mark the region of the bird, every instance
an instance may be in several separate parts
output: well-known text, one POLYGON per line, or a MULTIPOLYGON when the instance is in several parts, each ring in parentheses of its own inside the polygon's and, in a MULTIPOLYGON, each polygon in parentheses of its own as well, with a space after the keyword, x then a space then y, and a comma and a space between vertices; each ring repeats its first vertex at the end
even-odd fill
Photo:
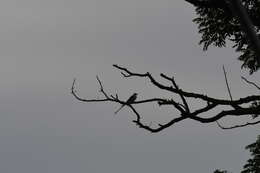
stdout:
POLYGON ((121 104, 123 105, 116 111, 115 112, 116 115, 125 105, 129 105, 133 103, 137 98, 137 93, 134 93, 133 95, 129 97, 125 104, 121 104))

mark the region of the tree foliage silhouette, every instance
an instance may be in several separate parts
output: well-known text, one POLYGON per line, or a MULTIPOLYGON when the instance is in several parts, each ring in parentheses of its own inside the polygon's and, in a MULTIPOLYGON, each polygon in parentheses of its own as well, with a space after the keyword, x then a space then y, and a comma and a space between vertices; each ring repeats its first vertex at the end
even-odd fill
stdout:
POLYGON ((244 165, 244 168, 242 172, 240 173, 259 173, 260 171, 260 135, 259 135, 256 142, 253 143, 247 146, 246 145, 246 149, 248 149, 251 153, 252 158, 251 158, 246 162, 248 163, 244 165))
MULTIPOLYGON (((240 172, 243 173, 259 173, 260 171, 260 134, 257 138, 256 142, 253 143, 245 147, 245 149, 249 150, 251 154, 252 158, 250 158, 244 166, 242 171, 240 172)), ((225 171, 215 170, 214 173, 228 173, 228 171, 224 170, 225 171)))
MULTIPOLYGON (((148 79, 152 85, 165 92, 170 94, 168 98, 162 98, 158 97, 141 100, 136 100, 130 103, 124 100, 120 99, 117 93, 113 94, 108 94, 105 90, 101 81, 97 75, 97 80, 100 87, 100 92, 104 98, 100 99, 84 99, 77 94, 75 87, 75 79, 71 88, 71 92, 76 99, 82 102, 114 102, 129 107, 135 116, 134 123, 139 127, 154 133, 159 132, 173 125, 186 119, 194 120, 203 123, 216 123, 221 129, 230 129, 252 125, 260 124, 260 95, 250 95, 237 99, 233 99, 229 87, 226 75, 225 68, 223 67, 226 83, 230 97, 229 99, 219 99, 203 94, 183 90, 177 83, 174 77, 161 73, 160 77, 169 83, 165 84, 161 83, 150 72, 142 73, 138 73, 121 66, 115 64, 113 67, 120 71, 124 78, 137 78, 148 79), (142 116, 134 106, 138 104, 153 103, 156 102, 160 106, 172 106, 179 114, 173 115, 171 120, 163 124, 158 123, 155 125, 147 124, 142 121, 142 116), (222 119, 229 116, 236 117, 248 116, 248 121, 238 125, 233 124, 226 128, 218 122, 222 119), (197 101, 202 102, 201 106, 196 109, 192 109, 192 103, 197 101), (173 98, 172 94, 179 96, 179 100, 173 98), (215 115, 209 112, 215 110, 215 115), (221 110, 217 109, 221 106, 221 110)), ((201 41, 198 43, 203 45, 203 50, 207 50, 210 45, 221 47, 225 46, 227 41, 232 42, 235 49, 242 54, 237 58, 243 62, 242 67, 249 69, 250 74, 256 72, 260 67, 259 59, 260 51, 257 38, 252 37, 248 31, 252 31, 251 25, 253 28, 253 33, 259 37, 260 23, 260 1, 256 0, 241 0, 252 22, 246 20, 240 19, 241 15, 236 15, 235 8, 233 2, 240 0, 184 0, 194 6, 198 16, 193 21, 198 24, 199 33, 201 34, 201 41)), ((242 77, 242 80, 248 84, 254 86, 258 92, 260 87, 254 82, 242 77)))
MULTIPOLYGON (((218 47, 222 47, 226 45, 227 40, 233 43, 233 47, 241 54, 238 58, 239 60, 243 61, 242 67, 248 68, 251 74, 256 71, 260 68, 260 66, 257 62, 257 52, 252 48, 253 46, 250 41, 246 34, 241 29, 240 21, 237 17, 232 14, 232 9, 227 7, 229 7, 228 0, 211 0, 207 1, 200 1, 206 3, 204 2, 212 3, 212 5, 196 5, 196 12, 199 16, 192 21, 198 24, 199 31, 202 35, 202 40, 198 43, 203 45, 203 50, 207 50, 210 45, 213 45, 218 47)), ((242 0, 243 5, 252 22, 253 26, 258 37, 260 38, 259 29, 260 31, 260 1, 256 0, 242 0)))

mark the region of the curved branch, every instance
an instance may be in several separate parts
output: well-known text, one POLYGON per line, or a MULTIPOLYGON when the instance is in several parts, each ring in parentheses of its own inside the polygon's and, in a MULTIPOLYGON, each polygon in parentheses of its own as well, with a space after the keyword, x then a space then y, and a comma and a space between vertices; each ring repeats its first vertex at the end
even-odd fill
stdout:
POLYGON ((184 90, 174 88, 171 86, 166 86, 162 84, 155 80, 149 72, 143 74, 141 73, 134 73, 125 68, 122 67, 115 64, 113 66, 118 69, 123 71, 124 77, 145 77, 150 79, 151 83, 158 87, 160 89, 166 90, 174 93, 184 95, 182 96, 196 99, 200 99, 208 102, 217 103, 220 105, 238 105, 248 103, 252 101, 259 100, 260 100, 260 95, 254 95, 241 98, 237 100, 229 101, 231 100, 218 99, 211 97, 209 97, 206 95, 195 93, 183 91, 184 90))
MULTIPOLYGON (((178 93, 181 98, 182 102, 183 102, 183 106, 188 113, 190 113, 190 109, 188 105, 187 101, 184 96, 180 93, 178 93)), ((172 82, 172 83, 175 88, 175 89, 179 90, 179 88, 174 79, 174 77, 171 78, 162 73, 161 72, 161 77, 162 77, 172 82)))
POLYGON ((248 122, 244 124, 238 125, 227 127, 222 126, 217 120, 216 122, 219 128, 220 127, 222 129, 226 130, 231 129, 239 128, 243 127, 250 126, 258 124, 260 124, 260 119, 259 121, 253 122, 248 122))
POLYGON ((243 80, 244 81, 249 84, 254 86, 255 87, 259 90, 260 90, 260 86, 257 85, 257 84, 246 79, 245 77, 241 76, 241 77, 243 80))
MULTIPOLYGON (((71 89, 71 94, 78 100, 82 102, 101 102, 110 101, 112 100, 108 97, 107 97, 103 99, 86 99, 82 98, 78 95, 76 90, 75 89, 76 78, 75 80, 74 78, 73 83, 71 89)), ((103 87, 101 83, 99 83, 100 85, 100 91, 102 91, 102 93, 105 93, 103 90, 103 87)), ((106 94, 104 95, 107 96, 106 94)))
POLYGON ((192 119, 198 121, 202 123, 209 123, 217 121, 222 118, 226 116, 239 116, 243 115, 258 114, 260 113, 260 105, 259 107, 255 107, 245 108, 230 110, 226 110, 222 111, 216 115, 212 117, 208 118, 203 118, 196 116, 189 117, 192 119))
POLYGON ((153 128, 148 125, 143 124, 141 121, 141 117, 139 113, 135 110, 133 106, 129 105, 129 106, 132 110, 136 116, 136 120, 133 120, 134 123, 140 128, 144 129, 153 133, 156 133, 161 131, 171 126, 176 123, 181 121, 187 118, 188 117, 182 117, 184 116, 176 118, 175 118, 168 122, 168 123, 161 125, 163 124, 158 124, 159 127, 155 128, 153 128))
MULTIPOLYGON (((136 100, 130 103, 124 100, 120 100, 117 94, 113 95, 107 94, 103 87, 102 83, 98 76, 96 78, 98 82, 100 87, 99 91, 104 98, 100 99, 84 99, 79 96, 76 91, 75 88, 76 79, 74 79, 72 84, 71 91, 72 95, 78 100, 82 102, 112 102, 128 106, 132 111, 135 115, 136 118, 133 121, 137 126, 153 133, 159 132, 185 119, 191 119, 203 123, 209 123, 216 122, 224 117, 231 116, 256 115, 260 115, 260 106, 256 105, 252 107, 253 106, 244 106, 244 104, 251 104, 260 101, 260 95, 255 95, 249 96, 235 100, 231 100, 219 99, 196 93, 184 91, 180 89, 175 80, 174 77, 171 78, 164 74, 161 74, 161 77, 169 81, 171 85, 165 85, 159 82, 149 73, 139 73, 133 72, 123 67, 116 65, 112 65, 118 69, 125 78, 134 77, 148 78, 152 84, 158 88, 179 96, 180 96, 182 103, 180 103, 171 98, 166 99, 164 98, 152 98, 141 100, 136 100), (179 111, 179 115, 174 115, 171 120, 164 124, 160 124, 156 127, 152 127, 151 125, 147 125, 142 122, 140 113, 134 108, 134 105, 147 103, 151 103, 156 102, 158 106, 167 105, 173 106, 177 110, 179 111), (195 110, 191 111, 187 99, 198 99, 201 101, 206 102, 206 107, 205 105, 200 107, 195 110), (213 110, 219 106, 227 106, 232 109, 222 110, 218 113, 211 116, 201 116, 201 114, 206 113, 213 110)), ((260 122, 255 122, 253 123, 247 123, 244 125, 240 125, 237 127, 244 127, 244 126, 257 124, 260 122)))

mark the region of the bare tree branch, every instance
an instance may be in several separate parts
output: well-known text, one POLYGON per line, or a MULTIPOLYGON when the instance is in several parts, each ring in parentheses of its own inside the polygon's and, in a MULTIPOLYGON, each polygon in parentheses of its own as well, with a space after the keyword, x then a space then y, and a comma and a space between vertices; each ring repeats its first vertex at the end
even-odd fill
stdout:
MULTIPOLYGON (((246 115, 253 115, 253 119, 259 117, 260 111, 260 95, 253 95, 234 100, 233 100, 227 78, 225 68, 223 65, 223 70, 230 99, 220 99, 208 96, 204 94, 196 93, 182 90, 176 82, 174 77, 170 77, 164 74, 159 75, 170 83, 166 85, 159 82, 148 72, 144 73, 137 73, 115 64, 114 67, 119 70, 123 77, 128 78, 133 77, 146 78, 155 86, 159 89, 176 95, 180 97, 181 103, 178 102, 172 98, 163 99, 161 98, 151 98, 129 102, 119 99, 118 95, 109 94, 104 90, 103 85, 98 76, 96 77, 100 87, 99 91, 103 97, 102 99, 85 99, 80 97, 77 93, 75 87, 76 79, 74 79, 71 89, 72 95, 78 100, 82 102, 112 102, 127 106, 134 113, 136 118, 132 121, 138 126, 153 133, 161 131, 185 119, 191 119, 203 123, 209 123, 216 122, 221 129, 229 129, 253 125, 260 124, 260 121, 250 122, 244 124, 227 127, 222 126, 217 122, 224 117, 231 116, 239 117, 246 115), (158 124, 157 128, 152 126, 151 124, 147 125, 141 121, 142 116, 140 114, 133 106, 137 104, 150 103, 155 102, 160 106, 167 105, 171 105, 178 111, 178 115, 174 115, 170 121, 164 124, 158 124), (191 110, 192 104, 191 106, 189 101, 195 99, 207 104, 203 104, 195 110, 191 110), (218 113, 208 113, 213 110, 218 113), (221 110, 217 109, 221 106, 221 110)), ((252 44, 256 53, 260 56, 260 43, 251 20, 244 8, 240 0, 184 0, 196 7, 209 8, 219 8, 231 15, 238 18, 244 31, 252 44)), ((259 89, 260 87, 254 83, 247 80, 246 78, 242 77, 245 82, 259 89)), ((260 63, 260 57, 256 57, 258 67, 260 63)))
POLYGON ((238 125, 227 127, 222 126, 217 120, 216 122, 217 124, 220 128, 225 130, 239 128, 248 126, 257 125, 255 124, 260 124, 260 119, 259 121, 253 122, 248 122, 244 124, 238 125))
MULTIPOLYGON (((98 76, 96 77, 100 87, 99 91, 102 95, 104 99, 84 99, 79 96, 76 91, 75 86, 76 80, 74 79, 71 89, 72 95, 78 100, 82 102, 112 102, 120 104, 125 105, 130 108, 136 117, 133 121, 137 126, 153 133, 159 132, 177 123, 186 119, 191 119, 203 123, 209 123, 216 122, 224 117, 231 116, 239 117, 245 115, 256 115, 260 114, 260 106, 244 106, 250 104, 260 100, 260 95, 255 95, 249 96, 235 100, 231 99, 232 100, 219 99, 196 93, 184 91, 180 89, 175 80, 174 77, 170 77, 164 74, 160 74, 162 78, 170 82, 170 85, 165 85, 157 81, 149 72, 145 73, 139 73, 133 72, 123 67, 117 65, 113 65, 125 78, 136 77, 146 78, 150 80, 151 84, 158 88, 170 93, 178 95, 181 99, 182 103, 176 101, 172 98, 152 98, 141 100, 135 100, 134 102, 128 103, 126 101, 119 99, 118 94, 110 95, 104 90, 103 85, 101 81, 98 76), (152 127, 151 124, 145 124, 141 121, 142 117, 138 111, 134 107, 134 105, 139 104, 147 103, 151 103, 156 102, 159 106, 166 105, 172 105, 179 112, 178 115, 173 115, 173 118, 165 124, 160 124, 156 127, 152 127), (207 103, 200 107, 195 110, 191 110, 189 105, 186 99, 198 99, 201 101, 207 103), (224 110, 220 110, 216 108, 219 106, 223 106, 228 107, 224 110), (208 112, 212 110, 219 111, 215 114, 210 113, 208 112), (208 116, 200 116, 203 114, 208 116)), ((257 124, 256 122, 254 123, 245 123, 250 125, 257 124)), ((227 87, 229 88, 227 81, 226 75, 225 75, 227 87)), ((226 74, 224 67, 224 74, 226 74)))
POLYGON ((233 99, 231 93, 231 92, 228 82, 226 73, 224 65, 223 66, 223 70, 226 84, 228 91, 231 102, 233 99))
MULTIPOLYGON (((174 79, 174 77, 171 78, 162 73, 161 76, 162 77, 172 82, 172 83, 175 88, 175 89, 179 90, 179 88, 174 79)), ((178 93, 181 98, 184 105, 183 106, 187 112, 190 112, 190 110, 186 100, 184 96, 180 93, 178 93)))
POLYGON ((237 100, 232 100, 234 101, 230 102, 230 100, 218 99, 211 97, 209 97, 206 95, 195 93, 183 91, 182 89, 176 89, 172 87, 174 86, 167 86, 162 84, 155 80, 149 72, 143 74, 139 73, 134 73, 125 68, 121 67, 117 65, 112 65, 116 68, 126 73, 125 75, 128 77, 144 77, 150 79, 151 83, 153 84, 160 89, 169 91, 170 92, 178 94, 182 94, 184 97, 198 99, 204 100, 204 101, 213 103, 215 102, 221 105, 231 105, 232 102, 232 104, 237 105, 252 102, 250 101, 260 100, 260 95, 254 95, 241 98, 237 100))
MULTIPOLYGON (((110 100, 109 98, 101 99, 84 99, 79 96, 78 95, 76 90, 75 89, 76 78, 75 80, 74 78, 73 83, 71 88, 71 92, 74 97, 78 100, 82 102, 99 102, 110 101, 110 100)), ((103 87, 101 83, 100 84, 100 91, 103 90, 103 87)))
POLYGON ((162 125, 163 124, 158 124, 159 127, 155 128, 153 128, 148 125, 143 124, 141 121, 141 117, 139 113, 132 107, 134 106, 129 105, 129 106, 135 114, 136 116, 136 120, 133 120, 134 124, 135 122, 137 126, 144 129, 149 131, 153 133, 156 133, 161 131, 169 127, 174 124, 183 120, 187 118, 187 117, 182 116, 177 118, 172 119, 172 120, 167 123, 162 125))
POLYGON ((260 88, 257 84, 246 79, 245 77, 241 76, 242 79, 247 83, 254 86, 255 87, 259 90, 260 90, 260 88))

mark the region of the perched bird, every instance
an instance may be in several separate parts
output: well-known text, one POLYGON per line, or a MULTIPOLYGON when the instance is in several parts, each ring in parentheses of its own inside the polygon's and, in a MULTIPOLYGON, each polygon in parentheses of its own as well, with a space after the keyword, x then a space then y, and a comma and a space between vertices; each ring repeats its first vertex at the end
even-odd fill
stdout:
POLYGON ((130 97, 129 98, 126 102, 126 103, 121 106, 115 113, 116 114, 126 105, 132 104, 136 99, 137 97, 137 93, 135 93, 130 97))

